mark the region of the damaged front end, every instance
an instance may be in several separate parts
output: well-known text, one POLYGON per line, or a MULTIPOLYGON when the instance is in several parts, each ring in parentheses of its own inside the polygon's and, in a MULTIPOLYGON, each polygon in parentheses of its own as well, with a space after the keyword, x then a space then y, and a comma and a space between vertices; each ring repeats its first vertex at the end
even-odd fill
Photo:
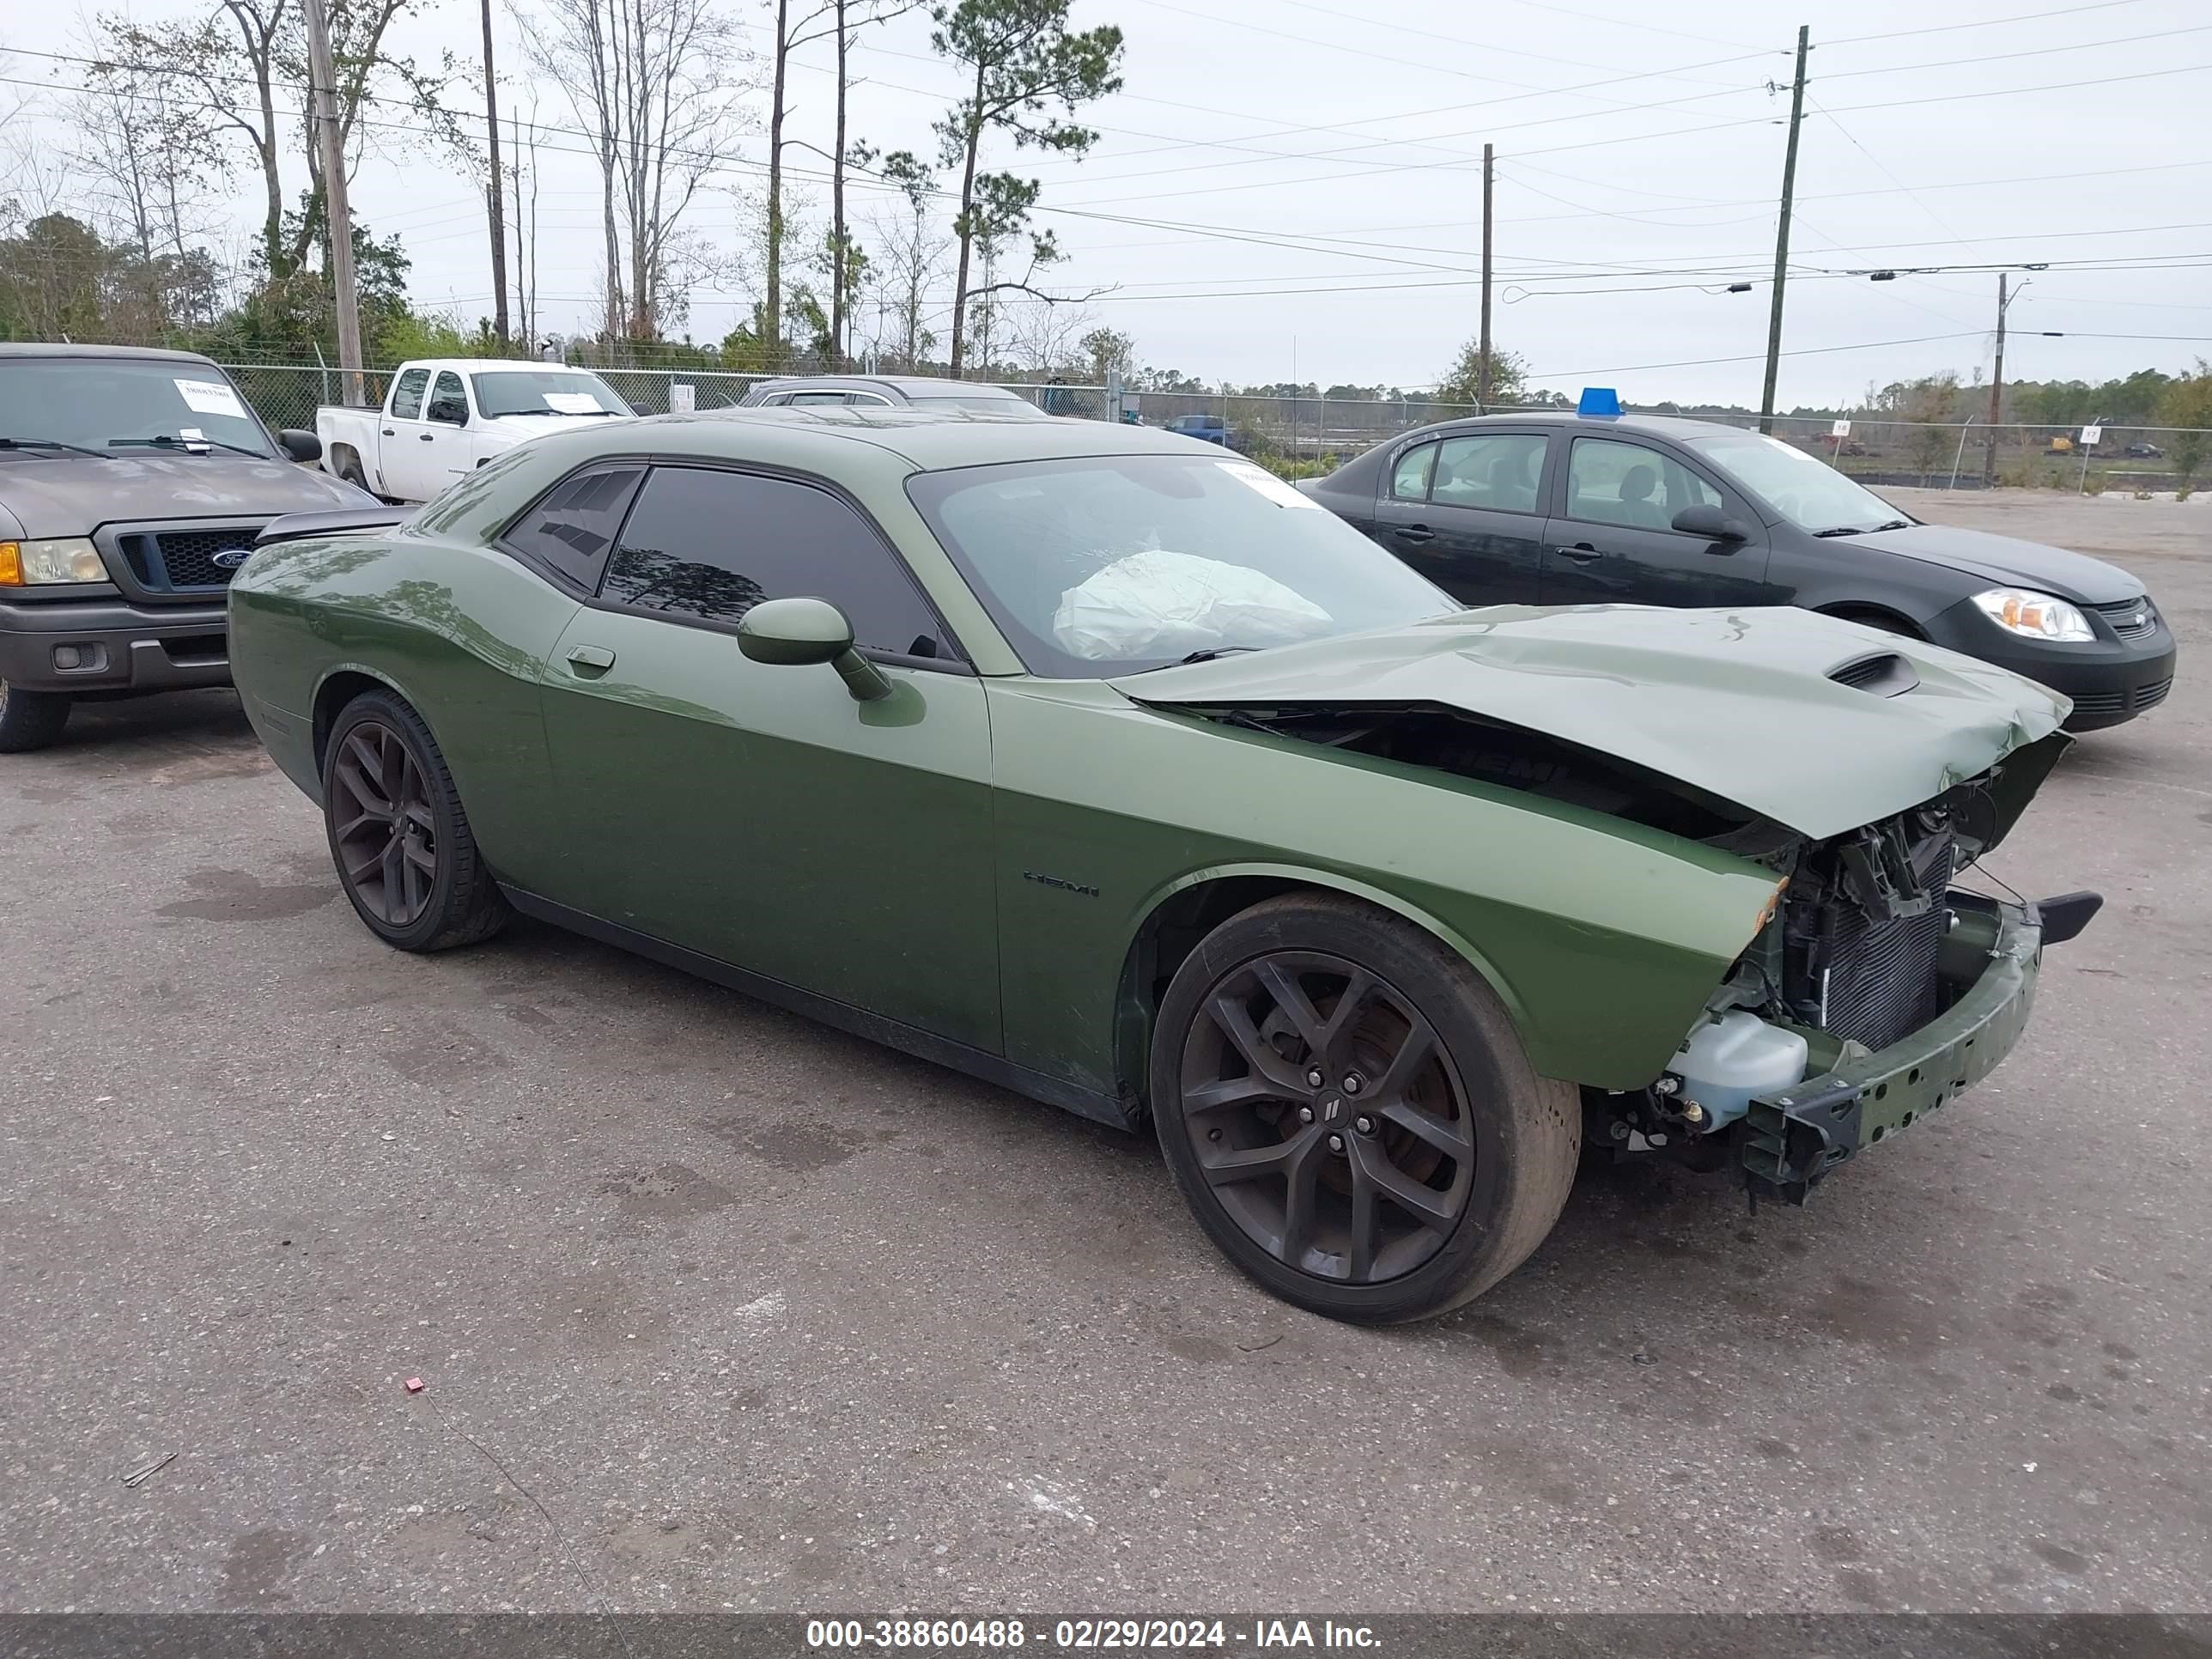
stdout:
POLYGON ((2072 739, 2053 731, 1920 805, 1823 838, 1803 833, 1685 783, 1549 737, 1438 708, 1306 707, 1212 711, 1219 723, 1463 778, 1668 832, 1761 866, 1778 878, 1774 901, 1667 1069, 1641 1090, 1585 1089, 1585 1143, 1626 1157, 1663 1156, 1708 1171, 1735 1168, 1753 1195, 1799 1203, 1832 1169, 1949 1102, 1993 1069, 2019 1040, 2033 1006, 2041 948, 2080 933, 2102 902, 2093 892, 2032 902, 2007 902, 1955 883, 2006 837, 2072 739), (1720 1054, 1705 1038, 1725 1031, 1720 1054))
MULTIPOLYGON (((2013 903, 1953 883, 2002 840, 2070 740, 2054 732, 1921 806, 1821 841, 1791 836, 1751 854, 1786 878, 1780 903, 1710 1003, 1671 1068, 1646 1090, 1594 1097, 1592 1134, 1625 1153, 1668 1151, 1703 1167, 1735 1166, 1753 1194, 1799 1203, 1835 1167, 1944 1105, 1990 1072, 2020 1038, 2033 1005, 2042 946, 2078 935, 2102 903, 2094 892, 2013 903), (1710 1028, 1750 1033, 1747 1018, 1776 1036, 1771 1049, 1802 1043, 1799 1074, 1748 1091, 1729 1088, 1724 1068, 1701 1054, 1710 1028)), ((1739 1041, 1729 1059, 1757 1047, 1739 1041)))
MULTIPOLYGON (((1599 606, 1556 610, 1489 609, 1408 628, 1182 666, 1115 682, 1133 701, 1177 714, 1318 745, 1405 775, 1450 775, 1492 796, 1544 801, 1547 818, 1620 823, 1652 884, 1670 884, 1670 867, 1650 833, 1773 877, 1766 907, 1708 959, 1729 964, 1705 1006, 1677 1005, 1691 1022, 1673 1059, 1645 1048, 1632 1073, 1583 1073, 1586 1144, 1739 1170, 1754 1194, 1800 1201, 1831 1169, 1946 1103, 1992 1068, 2018 1040, 2033 1000, 2040 948, 2080 932, 2100 902, 2093 895, 2011 903, 1961 887, 1958 879, 2007 836, 2066 747, 2067 700, 2019 676, 1933 647, 1790 608, 1686 611, 1599 606)), ((1494 872, 1474 869, 1468 883, 1502 899, 1494 872)), ((1553 1048, 1556 1075, 1573 1076, 1574 1058, 1553 1048)), ((1577 1001, 1585 1028, 1607 1013, 1577 1001)))

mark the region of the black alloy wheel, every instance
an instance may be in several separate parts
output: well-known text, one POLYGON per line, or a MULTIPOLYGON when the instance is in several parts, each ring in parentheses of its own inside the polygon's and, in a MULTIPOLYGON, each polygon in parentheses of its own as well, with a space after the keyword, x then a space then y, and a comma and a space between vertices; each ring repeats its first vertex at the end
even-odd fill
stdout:
POLYGON ((392 928, 404 929, 418 921, 428 905, 438 868, 436 827, 422 768, 398 732, 380 722, 367 719, 350 727, 331 769, 333 787, 333 838, 342 875, 362 904, 392 928))
POLYGON ((1326 1279, 1366 1285, 1399 1277, 1432 1257, 1456 1228, 1467 1206, 1478 1151, 1463 1084, 1428 1020, 1395 988, 1357 963, 1317 951, 1273 951, 1235 966, 1209 988, 1183 1047, 1181 1115, 1199 1167, 1223 1206, 1250 1238, 1285 1266, 1326 1279))
POLYGON ((1347 895, 1300 889, 1264 901, 1219 923, 1179 962, 1154 1015, 1148 1097, 1163 1154, 1196 1220, 1233 1263, 1273 1295, 1327 1316, 1377 1325, 1427 1317, 1467 1302, 1517 1267, 1545 1238, 1565 1203, 1578 1160, 1583 1110, 1574 1084, 1537 1075, 1505 1005, 1468 960, 1418 923, 1347 895))
POLYGON ((388 691, 365 692, 341 710, 325 747, 323 777, 326 829, 332 857, 349 899, 363 921, 387 943, 408 951, 435 951, 474 942, 497 932, 511 914, 475 842, 457 788, 437 744, 415 709, 388 691))

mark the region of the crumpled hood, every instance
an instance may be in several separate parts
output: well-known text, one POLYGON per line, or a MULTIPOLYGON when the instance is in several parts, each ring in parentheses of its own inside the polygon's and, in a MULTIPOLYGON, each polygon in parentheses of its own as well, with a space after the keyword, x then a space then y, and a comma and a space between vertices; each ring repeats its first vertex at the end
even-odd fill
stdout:
POLYGON ((2081 604, 2108 604, 2142 597, 2144 584, 2120 568, 2083 554, 2004 536, 1944 526, 1923 524, 1849 538, 1850 543, 1940 565, 1987 580, 1994 586, 2027 586, 2081 604))
POLYGON ((337 478, 284 459, 258 459, 218 450, 208 453, 169 455, 144 451, 118 451, 112 459, 17 453, 0 460, 0 518, 13 517, 24 538, 82 537, 106 524, 164 519, 222 518, 374 506, 374 498, 337 478))
POLYGON ((1919 805, 2057 729, 2071 707, 2064 697, 2018 675, 1952 652, 1791 607, 1692 610, 1599 605, 1565 608, 1493 607, 1415 624, 1153 671, 1111 682, 1139 704, 1195 709, 1446 706, 1498 723, 1530 729, 1670 777, 1816 838, 1825 838, 1919 805), (1887 653, 1906 659, 1919 684, 1890 696, 1827 678, 1834 669, 1887 653))

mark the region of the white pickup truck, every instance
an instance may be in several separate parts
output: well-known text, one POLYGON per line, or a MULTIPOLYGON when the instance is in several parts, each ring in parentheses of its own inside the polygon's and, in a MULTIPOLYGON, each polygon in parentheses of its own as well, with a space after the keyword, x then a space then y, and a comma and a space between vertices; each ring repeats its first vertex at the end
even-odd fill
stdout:
POLYGON ((494 455, 580 419, 630 418, 635 412, 592 371, 560 365, 500 358, 410 361, 395 375, 381 410, 323 405, 314 417, 327 471, 390 501, 425 502, 494 455))

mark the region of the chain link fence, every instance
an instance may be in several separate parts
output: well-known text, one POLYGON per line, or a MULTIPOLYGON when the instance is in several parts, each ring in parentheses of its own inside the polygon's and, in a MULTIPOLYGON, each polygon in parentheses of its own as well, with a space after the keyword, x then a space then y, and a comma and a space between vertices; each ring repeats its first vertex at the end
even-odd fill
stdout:
MULTIPOLYGON (((1772 432, 1868 484, 1978 489, 1987 481, 2002 486, 2141 494, 2168 493, 2183 485, 2175 454, 2206 440, 2173 428, 2105 426, 2094 447, 2082 446, 2079 428, 2017 423, 1933 423, 1852 417, 1848 434, 1836 435, 1831 417, 1777 417, 1772 432)), ((1073 418, 1121 420, 1182 432, 1292 470, 1320 471, 1409 430, 1484 412, 1478 406, 1413 398, 1373 399, 1121 390, 1097 386, 1005 383, 1048 414, 1073 418)), ((595 371, 640 414, 667 413, 685 401, 696 410, 735 406, 765 375, 713 370, 595 368, 595 371)), ((339 401, 339 374, 319 365, 224 364, 243 394, 272 428, 313 428, 316 405, 339 401)), ((392 370, 364 373, 368 398, 382 403, 392 370)), ((1745 428, 1757 428, 1753 414, 1691 416, 1745 428)))

